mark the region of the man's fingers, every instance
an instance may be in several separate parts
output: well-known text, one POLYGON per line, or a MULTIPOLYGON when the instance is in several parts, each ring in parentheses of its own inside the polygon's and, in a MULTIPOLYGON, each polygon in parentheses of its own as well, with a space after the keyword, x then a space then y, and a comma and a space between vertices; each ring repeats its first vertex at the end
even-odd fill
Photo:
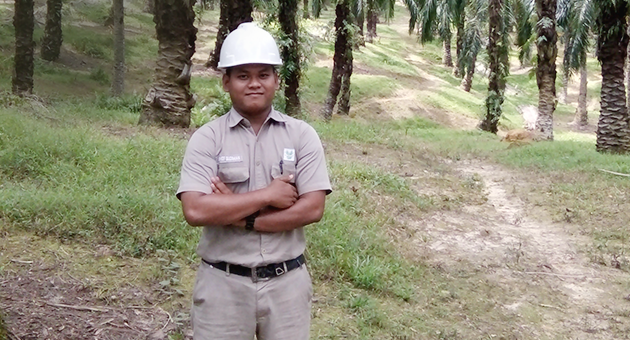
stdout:
POLYGON ((214 177, 212 178, 211 179, 211 189, 212 187, 214 193, 219 194, 231 194, 233 193, 218 177, 214 177))
POLYGON ((276 178, 283 181, 287 183, 288 183, 293 179, 294 175, 290 174, 292 175, 286 175, 276 178))
POLYGON ((215 185, 220 192, 224 194, 232 194, 232 192, 223 182, 219 181, 219 182, 215 184, 215 185))

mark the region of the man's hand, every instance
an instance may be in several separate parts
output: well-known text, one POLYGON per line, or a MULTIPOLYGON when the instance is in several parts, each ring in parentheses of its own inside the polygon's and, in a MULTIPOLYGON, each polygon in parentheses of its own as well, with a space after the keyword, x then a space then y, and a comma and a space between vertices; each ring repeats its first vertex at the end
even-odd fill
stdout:
POLYGON ((220 179, 220 178, 215 176, 211 178, 211 187, 213 191, 214 194, 233 194, 233 193, 220 179))
POLYGON ((297 201, 298 197, 297 190, 295 186, 289 183, 293 179, 293 175, 286 175, 277 178, 273 180, 269 186, 263 190, 266 190, 269 203, 269 206, 274 207, 280 209, 285 209, 290 207, 297 201))
MULTIPOLYGON (((275 179, 268 187, 264 189, 267 193, 269 203, 269 207, 284 209, 293 205, 298 200, 298 195, 296 187, 289 183, 293 178, 293 175, 287 175, 275 179)), ((219 177, 211 177, 211 187, 213 191, 213 194, 233 194, 233 192, 221 181, 219 177)))

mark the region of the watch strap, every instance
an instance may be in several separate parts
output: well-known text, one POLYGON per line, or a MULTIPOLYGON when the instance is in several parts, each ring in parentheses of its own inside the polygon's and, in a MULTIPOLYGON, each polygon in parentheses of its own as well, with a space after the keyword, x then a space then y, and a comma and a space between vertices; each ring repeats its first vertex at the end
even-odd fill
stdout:
POLYGON ((256 217, 260 214, 259 213, 258 211, 246 217, 245 222, 246 220, 245 229, 249 231, 253 231, 254 229, 254 225, 256 217))

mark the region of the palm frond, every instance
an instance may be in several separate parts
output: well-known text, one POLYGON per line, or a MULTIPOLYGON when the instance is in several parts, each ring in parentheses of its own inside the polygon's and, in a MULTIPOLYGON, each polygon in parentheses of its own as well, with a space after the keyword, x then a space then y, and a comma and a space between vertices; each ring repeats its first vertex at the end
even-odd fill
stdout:
POLYGON ((567 31, 571 32, 568 41, 569 47, 567 52, 568 56, 565 56, 565 63, 570 71, 577 71, 580 67, 586 63, 586 55, 591 43, 591 32, 594 28, 595 20, 595 15, 594 0, 574 0, 570 9, 572 14, 570 18, 569 27, 567 31))
POLYGON ((323 1, 325 0, 311 0, 312 13, 315 18, 319 18, 321 14, 321 12, 323 5, 323 1))
POLYGON ((410 14, 409 25, 409 34, 411 34, 415 28, 419 18, 421 9, 424 5, 424 1, 423 0, 421 4, 419 0, 403 0, 403 1, 407 8, 410 14))

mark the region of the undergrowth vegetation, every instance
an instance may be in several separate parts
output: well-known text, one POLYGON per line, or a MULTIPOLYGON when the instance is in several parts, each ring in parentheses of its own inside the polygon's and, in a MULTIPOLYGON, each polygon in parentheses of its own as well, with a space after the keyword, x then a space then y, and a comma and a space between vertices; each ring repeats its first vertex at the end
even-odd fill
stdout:
MULTIPOLYGON (((526 177, 536 175, 530 193, 518 193, 525 201, 549 210, 557 222, 576 224, 594 240, 587 251, 593 262, 629 271, 630 181, 599 169, 630 174, 628 157, 596 153, 593 137, 559 127, 555 141, 508 148, 493 135, 472 129, 454 129, 424 117, 373 120, 369 108, 356 109, 351 117, 336 117, 328 124, 317 119, 318 109, 325 98, 331 69, 311 61, 302 91, 306 119, 316 128, 325 144, 342 150, 354 148, 370 153, 372 147, 381 147, 427 165, 414 171, 436 174, 424 183, 435 188, 436 194, 420 193, 406 174, 395 171, 397 164, 364 164, 352 159, 328 158, 333 189, 322 222, 308 228, 308 257, 318 299, 314 304, 313 336, 325 339, 409 339, 426 338, 449 339, 518 335, 515 317, 495 308, 498 296, 511 294, 475 276, 476 272, 449 272, 427 263, 404 242, 415 237, 403 218, 420 218, 433 212, 454 210, 483 201, 482 187, 452 173, 451 164, 475 160, 498 163, 526 177), (480 331, 468 325, 472 323, 485 323, 480 331)), ((128 94, 115 100, 107 95, 111 65, 111 34, 100 26, 110 5, 100 2, 82 4, 66 10, 64 20, 91 23, 95 25, 64 25, 64 44, 79 62, 36 62, 35 97, 21 98, 0 92, 0 227, 3 232, 25 231, 71 243, 112 246, 118 255, 150 259, 167 251, 176 260, 189 264, 199 262, 194 253, 200 230, 185 225, 176 193, 181 162, 189 131, 168 131, 136 126, 150 64, 157 50, 150 16, 139 11, 140 1, 133 1, 130 11, 134 33, 130 36, 127 52, 130 84, 128 94)), ((394 28, 380 24, 378 41, 355 52, 358 72, 353 75, 352 104, 393 97, 398 90, 418 91, 414 100, 445 114, 475 119, 482 111, 486 80, 478 74, 471 94, 455 88, 460 82, 440 62, 442 45, 435 43, 417 46, 414 37, 402 37, 394 28), (439 79, 430 81, 425 72, 439 79), (424 64, 410 57, 416 55, 424 64)), ((198 127, 226 112, 231 105, 216 76, 193 76, 191 87, 200 99, 193 111, 193 127, 198 127)), ((509 77, 515 93, 507 99, 501 127, 506 130, 523 125, 517 106, 535 104, 536 84, 526 73, 509 77)), ((10 12, 0 5, 0 89, 9 90, 13 49, 3 47, 12 42, 12 26, 6 22, 10 12)), ((331 56, 331 42, 319 39, 314 46, 315 56, 331 56)), ((217 24, 219 11, 202 12, 206 24, 217 24)), ((560 106, 560 114, 566 121, 572 114, 572 106, 560 106)), ((330 10, 315 28, 330 27, 330 10)), ((397 5, 395 14, 404 18, 403 9, 397 5)), ((274 104, 282 108, 281 94, 274 104)), ((190 295, 191 286, 179 287, 190 295)))

